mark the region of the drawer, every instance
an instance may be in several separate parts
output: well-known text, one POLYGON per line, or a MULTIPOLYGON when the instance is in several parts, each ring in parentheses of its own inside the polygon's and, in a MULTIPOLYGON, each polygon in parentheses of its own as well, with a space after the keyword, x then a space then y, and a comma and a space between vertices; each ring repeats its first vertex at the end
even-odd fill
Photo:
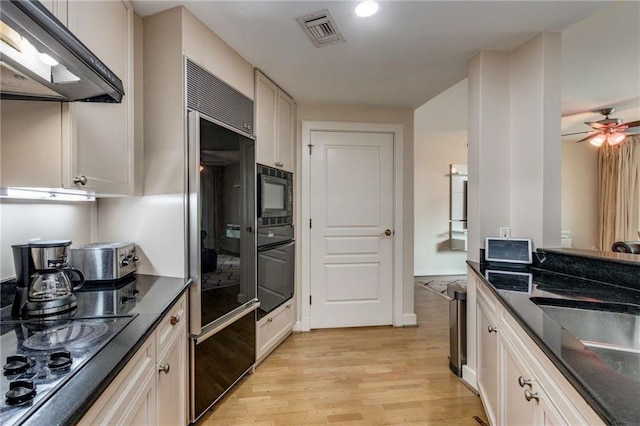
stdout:
POLYGON ((186 294, 184 294, 175 304, 169 312, 169 313, 165 315, 156 329, 156 350, 159 356, 166 350, 173 336, 180 333, 181 330, 185 327, 187 322, 186 307, 186 294))
POLYGON ((477 297, 478 301, 482 303, 486 310, 491 313, 494 317, 498 318, 498 302, 495 297, 487 287, 485 283, 481 279, 477 279, 477 297))
POLYGON ((288 336, 292 329, 293 321, 293 301, 289 300, 269 314, 261 319, 257 324, 257 350, 256 359, 260 360, 262 358, 274 349, 288 336))

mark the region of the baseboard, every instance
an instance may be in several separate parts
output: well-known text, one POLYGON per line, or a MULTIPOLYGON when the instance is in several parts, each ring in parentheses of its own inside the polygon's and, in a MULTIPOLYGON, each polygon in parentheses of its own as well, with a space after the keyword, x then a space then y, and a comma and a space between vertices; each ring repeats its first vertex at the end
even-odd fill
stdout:
POLYGON ((477 392, 478 392, 477 387, 477 380, 476 371, 471 369, 468 365, 464 365, 462 369, 462 379, 466 384, 477 392))
POLYGON ((431 276, 436 276, 459 275, 467 275, 467 269, 466 268, 462 269, 452 269, 430 270, 422 270, 414 271, 414 276, 418 277, 431 276))
POLYGON ((408 327, 417 326, 417 317, 415 313, 411 313, 407 314, 397 314, 396 316, 396 320, 394 324, 395 327, 408 327))

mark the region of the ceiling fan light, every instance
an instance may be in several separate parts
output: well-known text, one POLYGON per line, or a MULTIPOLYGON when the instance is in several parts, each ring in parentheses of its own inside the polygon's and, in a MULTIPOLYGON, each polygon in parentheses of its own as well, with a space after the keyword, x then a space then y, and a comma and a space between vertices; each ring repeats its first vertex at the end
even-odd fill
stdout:
POLYGON ((625 139, 626 135, 622 133, 618 132, 614 132, 607 137, 607 140, 608 144, 612 146, 620 143, 625 139))
POLYGON ((597 147, 601 146, 607 139, 606 135, 602 134, 603 133, 599 133, 589 140, 590 144, 591 144, 597 147))

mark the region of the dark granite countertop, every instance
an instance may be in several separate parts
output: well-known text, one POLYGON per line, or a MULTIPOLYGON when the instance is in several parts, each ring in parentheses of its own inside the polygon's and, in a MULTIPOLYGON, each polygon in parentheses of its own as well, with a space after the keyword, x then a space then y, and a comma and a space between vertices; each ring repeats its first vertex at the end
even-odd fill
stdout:
POLYGON ((133 285, 137 291, 136 298, 123 305, 109 302, 119 300, 117 292, 122 284, 97 286, 90 283, 85 285, 80 291, 75 293, 78 299, 78 309, 75 318, 85 317, 116 315, 130 315, 135 316, 130 323, 76 373, 34 413, 24 421, 24 425, 53 425, 77 423, 128 362, 181 295, 185 292, 188 286, 184 279, 144 275, 134 275, 135 281, 133 285))
MULTIPOLYGON (((637 280, 630 285, 626 281, 620 285, 594 280, 542 269, 539 264, 519 270, 509 267, 467 262, 507 310, 602 419, 607 424, 640 424, 640 307, 640 290, 637 286, 637 280), (532 281, 529 287, 526 282, 526 276, 531 273, 532 281), (487 270, 499 272, 494 274, 487 274, 487 270)), ((553 255, 568 255, 581 257, 581 253, 566 253, 546 251, 546 255, 552 257, 549 263, 561 264, 575 262, 571 267, 579 271, 587 271, 591 274, 593 268, 603 269, 600 264, 576 265, 583 260, 569 259, 555 259, 553 255)), ((591 260, 602 261, 602 257, 595 255, 591 260)), ((615 259, 625 264, 628 259, 615 259)))

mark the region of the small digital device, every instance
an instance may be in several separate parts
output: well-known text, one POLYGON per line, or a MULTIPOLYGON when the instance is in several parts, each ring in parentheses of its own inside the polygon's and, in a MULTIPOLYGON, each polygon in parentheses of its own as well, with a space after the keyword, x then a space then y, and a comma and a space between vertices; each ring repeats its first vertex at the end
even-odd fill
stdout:
POLYGON ((485 278, 497 289, 501 291, 513 292, 531 294, 532 290, 532 273, 513 272, 498 270, 485 270, 485 278))
POLYGON ((495 237, 487 237, 485 241, 485 260, 488 262, 499 262, 521 264, 532 264, 532 244, 531 239, 499 238, 495 237))

